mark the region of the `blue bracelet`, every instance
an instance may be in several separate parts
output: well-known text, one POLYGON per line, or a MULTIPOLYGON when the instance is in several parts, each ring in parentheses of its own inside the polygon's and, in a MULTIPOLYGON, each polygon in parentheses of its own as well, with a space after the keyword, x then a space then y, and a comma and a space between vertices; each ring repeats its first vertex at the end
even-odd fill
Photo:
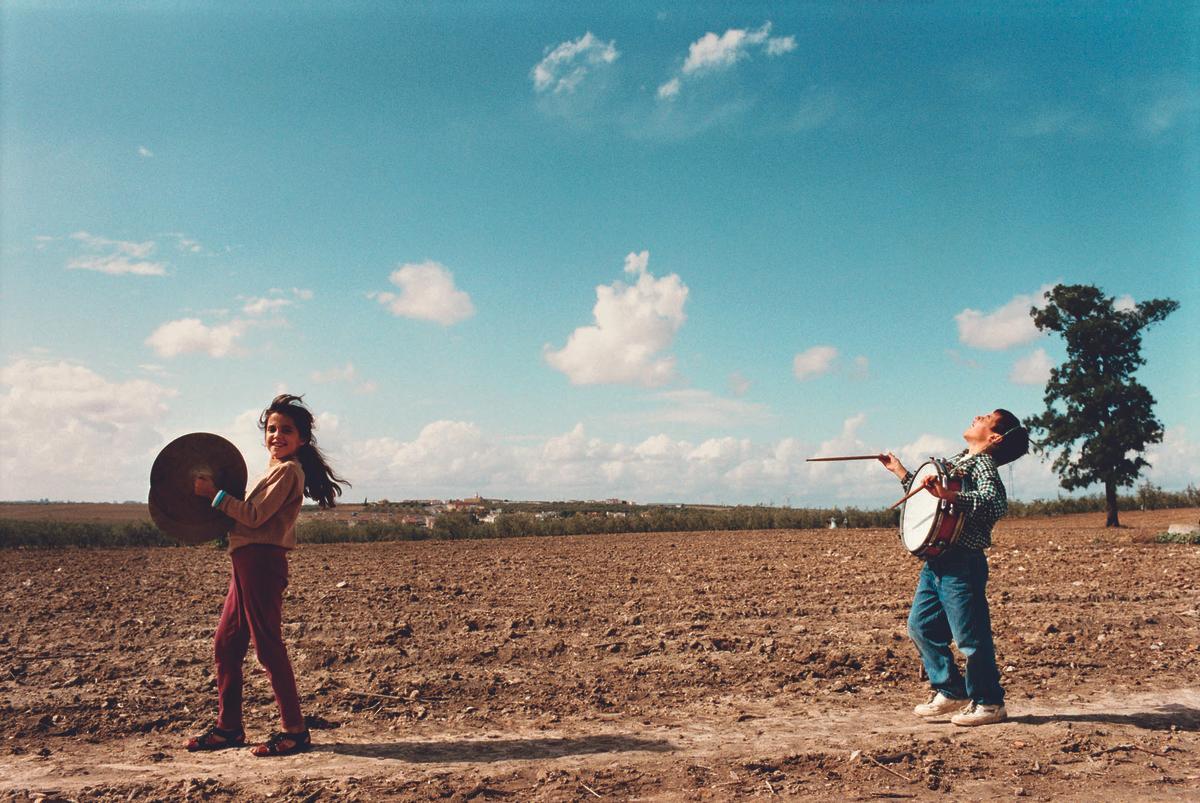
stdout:
POLYGON ((223 490, 219 490, 213 499, 211 505, 214 508, 219 508, 221 503, 226 496, 226 492, 223 490))

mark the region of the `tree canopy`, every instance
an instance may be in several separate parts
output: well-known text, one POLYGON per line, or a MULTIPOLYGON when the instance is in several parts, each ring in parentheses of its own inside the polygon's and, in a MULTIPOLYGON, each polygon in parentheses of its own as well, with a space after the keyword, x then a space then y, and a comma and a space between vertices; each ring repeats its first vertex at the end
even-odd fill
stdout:
POLYGON ((1133 377, 1145 360, 1141 355, 1142 331, 1165 318, 1179 307, 1177 300, 1156 299, 1134 304, 1119 304, 1093 285, 1058 285, 1049 292, 1046 305, 1030 309, 1038 330, 1059 333, 1066 343, 1067 361, 1052 370, 1044 393, 1045 410, 1027 421, 1039 452, 1054 455, 1053 466, 1064 489, 1073 490, 1101 482, 1105 489, 1108 526, 1119 526, 1116 487, 1132 485, 1148 463, 1142 455, 1148 445, 1161 442, 1164 429, 1153 413, 1154 399, 1149 390, 1133 377))

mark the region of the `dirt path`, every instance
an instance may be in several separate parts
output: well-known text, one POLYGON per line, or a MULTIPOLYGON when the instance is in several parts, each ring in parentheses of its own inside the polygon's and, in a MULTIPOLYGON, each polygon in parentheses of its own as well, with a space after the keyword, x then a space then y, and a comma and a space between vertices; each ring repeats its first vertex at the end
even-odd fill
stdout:
MULTIPOLYGON (((175 792, 200 798, 224 791, 243 797, 271 797, 311 789, 304 797, 357 789, 368 798, 397 782, 415 793, 450 778, 458 797, 507 796, 518 792, 513 783, 533 770, 542 781, 561 775, 569 781, 556 791, 572 796, 572 782, 590 798, 586 776, 602 787, 605 775, 670 773, 699 768, 704 776, 692 791, 698 795, 732 796, 756 786, 755 774, 781 775, 773 785, 768 776, 760 791, 771 795, 784 792, 788 773, 780 769, 793 757, 818 757, 881 776, 892 795, 931 795, 929 766, 941 760, 919 755, 923 752, 973 752, 1003 742, 1029 750, 1030 775, 1064 773, 1074 777, 1077 793, 1092 788, 1119 799, 1193 799, 1200 788, 1200 687, 1095 697, 1077 701, 1030 701, 1014 705, 1009 723, 987 728, 961 729, 944 722, 923 722, 892 708, 851 708, 853 695, 838 704, 781 712, 762 702, 724 701, 730 714, 690 716, 683 722, 646 724, 613 715, 571 727, 528 726, 503 732, 446 732, 419 726, 406 733, 357 724, 319 733, 313 751, 300 756, 263 762, 243 750, 193 755, 177 749, 177 740, 155 735, 112 740, 97 744, 74 740, 45 756, 29 755, 0 757, 0 791, 50 797, 105 796, 105 790, 175 792), (1114 748, 1048 751, 1047 746, 1072 742, 1075 728, 1099 726, 1119 743, 1114 748), (1150 772, 1160 769, 1167 779, 1154 791, 1109 772, 1111 755, 1150 772)), ((1007 798, 1038 786, 1035 779, 1021 781, 1018 773, 986 773, 956 782, 955 793, 973 798, 1007 798)), ((646 799, 676 794, 648 788, 629 796, 646 799)))

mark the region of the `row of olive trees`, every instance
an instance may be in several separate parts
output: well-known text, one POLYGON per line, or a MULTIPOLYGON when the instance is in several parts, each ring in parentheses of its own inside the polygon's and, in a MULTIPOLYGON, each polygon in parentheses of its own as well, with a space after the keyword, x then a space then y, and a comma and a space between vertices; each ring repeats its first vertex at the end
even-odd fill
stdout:
POLYGON ((437 537, 501 537, 645 532, 669 532, 824 528, 833 520, 841 527, 894 527, 898 522, 896 511, 848 508, 808 509, 744 506, 719 509, 683 507, 658 507, 622 517, 589 515, 578 513, 565 516, 540 517, 527 513, 504 513, 493 523, 476 523, 466 514, 441 514, 435 520, 433 530, 437 537))

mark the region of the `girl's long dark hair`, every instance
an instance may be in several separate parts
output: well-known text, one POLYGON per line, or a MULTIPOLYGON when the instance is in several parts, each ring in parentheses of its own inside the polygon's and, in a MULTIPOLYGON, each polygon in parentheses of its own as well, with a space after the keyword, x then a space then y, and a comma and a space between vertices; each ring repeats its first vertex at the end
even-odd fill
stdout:
POLYGON ((335 474, 317 445, 313 432, 315 416, 302 404, 302 396, 281 394, 263 411, 259 419, 259 428, 265 433, 270 414, 277 413, 288 416, 305 442, 296 452, 294 456, 299 462, 305 474, 304 495, 317 502, 322 509, 335 506, 335 497, 342 495, 342 485, 350 486, 349 482, 335 474))

